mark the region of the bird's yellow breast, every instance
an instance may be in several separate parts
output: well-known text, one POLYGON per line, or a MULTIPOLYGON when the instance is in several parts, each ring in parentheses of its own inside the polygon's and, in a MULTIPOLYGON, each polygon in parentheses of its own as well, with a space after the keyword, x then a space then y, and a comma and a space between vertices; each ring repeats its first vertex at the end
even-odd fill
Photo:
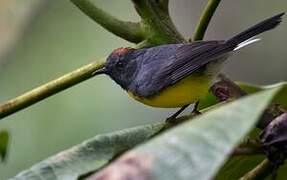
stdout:
POLYGON ((194 75, 190 75, 177 83, 162 90, 162 91, 151 97, 147 98, 140 97, 135 95, 130 92, 128 92, 129 95, 136 100, 147 105, 155 107, 170 108, 182 107, 183 106, 189 104, 194 103, 204 97, 205 97, 208 91, 211 82, 210 77, 194 75))

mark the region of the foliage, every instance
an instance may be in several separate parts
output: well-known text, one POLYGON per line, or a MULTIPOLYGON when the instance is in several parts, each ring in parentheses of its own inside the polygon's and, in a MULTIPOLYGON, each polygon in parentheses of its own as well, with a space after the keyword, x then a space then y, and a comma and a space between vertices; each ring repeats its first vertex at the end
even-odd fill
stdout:
MULTIPOLYGON (((258 142, 261 130, 266 128, 279 114, 286 113, 287 101, 287 87, 286 83, 277 84, 272 86, 262 87, 241 83, 237 85, 222 75, 212 88, 209 94, 199 105, 202 115, 191 115, 177 118, 174 124, 164 123, 148 125, 97 136, 59 154, 41 162, 20 173, 12 179, 81 179, 89 178, 94 179, 177 179, 181 180, 196 179, 200 180, 211 179, 262 179, 277 171, 277 165, 271 164, 264 154, 268 149, 258 142), (215 88, 220 88, 222 82, 229 95, 223 103, 215 88), (248 137, 253 143, 243 140, 248 137)), ((110 32, 128 41, 135 43, 135 48, 140 48, 172 43, 187 42, 177 30, 169 15, 168 0, 132 0, 136 10, 142 19, 138 22, 128 22, 120 20, 99 8, 89 0, 71 0, 79 9, 110 32)), ((104 66, 104 61, 97 61, 76 70, 18 97, 7 102, 0 106, 0 118, 3 118, 92 77, 92 72, 104 66)), ((216 9, 221 0, 209 0, 204 10, 191 40, 201 40, 216 9)), ((8 140, 8 136, 2 136, 2 146, 0 137, 0 152, 5 155, 8 140)), ((282 179, 286 178, 286 173, 279 173, 278 177, 282 179)))
POLYGON ((138 127, 133 128, 119 131, 108 134, 98 135, 91 139, 84 141, 83 143, 63 152, 60 153, 55 156, 48 159, 32 167, 31 169, 24 171, 12 179, 70 179, 76 179, 84 175, 97 170, 101 168, 119 154, 152 137, 156 133, 160 130, 163 125, 161 124, 156 124, 154 125, 150 125, 138 127))
POLYGON ((4 130, 0 131, 0 160, 4 161, 6 159, 8 146, 9 142, 9 135, 8 131, 4 130))

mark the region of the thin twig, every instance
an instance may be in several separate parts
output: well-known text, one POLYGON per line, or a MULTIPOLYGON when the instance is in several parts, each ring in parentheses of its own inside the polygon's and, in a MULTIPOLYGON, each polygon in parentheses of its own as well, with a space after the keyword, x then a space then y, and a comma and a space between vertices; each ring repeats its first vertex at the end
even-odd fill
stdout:
POLYGON ((258 141, 250 139, 247 139, 245 140, 239 144, 239 146, 234 149, 231 155, 233 156, 244 155, 265 155, 264 150, 262 146, 258 141))
POLYGON ((265 154, 263 150, 259 148, 249 147, 237 147, 239 148, 235 148, 232 153, 231 155, 234 156, 249 155, 263 155, 265 154))
POLYGON ((98 62, 91 63, 65 75, 45 84, 26 93, 8 101, 3 103, 0 107, 0 119, 12 114, 40 101, 48 97, 66 89, 83 81, 92 77, 92 73, 96 70, 102 67, 104 63, 103 61, 96 61, 98 62))
MULTIPOLYGON (((217 82, 211 87, 211 91, 213 95, 217 97, 220 101, 225 101, 229 99, 232 99, 241 97, 247 95, 247 93, 243 90, 236 84, 228 78, 222 74, 221 73, 218 77, 218 82, 217 82)), ((286 112, 286 110, 279 105, 277 104, 271 104, 264 112, 261 117, 257 124, 257 128, 263 129, 274 119, 278 116, 286 112)))
POLYGON ((190 41, 202 40, 203 38, 210 21, 213 15, 221 0, 209 0, 207 4, 204 9, 199 21, 196 27, 193 35, 191 40, 190 41))
POLYGON ((268 176, 269 176, 272 171, 272 168, 270 163, 268 159, 266 159, 264 160, 253 169, 246 174, 242 177, 241 176, 240 180, 261 180, 268 176))
POLYGON ((78 8, 92 19, 103 27, 107 30, 116 35, 126 40, 134 43, 138 43, 144 40, 142 29, 140 23, 132 22, 128 22, 120 20, 113 16, 109 14, 103 10, 99 8, 93 3, 89 0, 71 0, 78 8))

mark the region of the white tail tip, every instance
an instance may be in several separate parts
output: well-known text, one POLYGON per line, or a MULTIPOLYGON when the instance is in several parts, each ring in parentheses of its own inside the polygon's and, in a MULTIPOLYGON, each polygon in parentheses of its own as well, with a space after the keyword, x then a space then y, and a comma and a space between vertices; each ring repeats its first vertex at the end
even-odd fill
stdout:
POLYGON ((237 47, 232 51, 235 51, 241 48, 253 43, 262 40, 258 38, 254 39, 254 37, 253 37, 249 39, 245 41, 244 41, 237 45, 237 47))

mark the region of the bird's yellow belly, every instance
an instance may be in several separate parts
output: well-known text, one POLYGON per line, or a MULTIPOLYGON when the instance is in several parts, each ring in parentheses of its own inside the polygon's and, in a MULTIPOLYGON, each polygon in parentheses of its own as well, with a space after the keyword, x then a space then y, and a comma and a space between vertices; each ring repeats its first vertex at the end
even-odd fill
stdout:
POLYGON ((130 92, 127 93, 133 98, 140 102, 150 106, 157 107, 168 108, 172 108, 181 107, 188 104, 194 103, 207 95, 209 87, 211 82, 209 77, 198 76, 196 75, 192 75, 188 77, 187 77, 175 84, 163 90, 159 93, 151 97, 147 98, 140 97, 136 96, 130 92))

